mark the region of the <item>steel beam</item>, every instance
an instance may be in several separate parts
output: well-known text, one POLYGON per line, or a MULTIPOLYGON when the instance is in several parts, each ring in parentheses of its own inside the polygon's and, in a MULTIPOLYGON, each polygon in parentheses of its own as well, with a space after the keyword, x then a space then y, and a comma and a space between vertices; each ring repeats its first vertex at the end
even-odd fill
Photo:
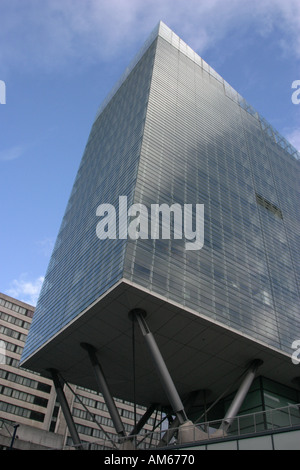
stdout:
POLYGON ((157 406, 157 404, 151 404, 147 409, 143 416, 142 416, 138 422, 134 427, 132 431, 130 432, 130 436, 133 436, 138 434, 149 419, 156 408, 157 406))
POLYGON ((176 389, 172 379, 152 333, 151 333, 145 320, 146 312, 140 309, 134 309, 129 312, 129 316, 133 321, 136 320, 139 326, 146 343, 151 356, 161 381, 163 387, 169 400, 171 406, 177 418, 178 418, 179 426, 188 420, 185 412, 183 404, 176 389))
POLYGON ((122 437, 126 437, 126 434, 124 426, 119 415, 119 413, 109 388, 107 382, 100 364, 96 355, 96 350, 93 346, 86 343, 81 343, 81 345, 88 353, 92 366, 98 387, 103 396, 112 420, 117 433, 122 437))
POLYGON ((264 362, 258 359, 253 361, 248 370, 229 408, 221 424, 220 429, 226 432, 231 425, 234 419, 237 415, 244 400, 247 394, 256 375, 257 370, 259 366, 264 362))
POLYGON ((56 391, 58 400, 62 409, 66 422, 69 431, 75 447, 78 451, 83 449, 83 447, 79 437, 71 412, 63 390, 63 386, 60 380, 57 370, 53 369, 48 369, 51 374, 52 378, 56 391))

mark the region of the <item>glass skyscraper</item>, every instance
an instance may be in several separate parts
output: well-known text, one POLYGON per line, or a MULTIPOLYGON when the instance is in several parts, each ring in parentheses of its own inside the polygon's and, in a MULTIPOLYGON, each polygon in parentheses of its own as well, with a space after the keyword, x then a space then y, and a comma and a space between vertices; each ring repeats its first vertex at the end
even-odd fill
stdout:
MULTIPOLYGON (((271 379, 277 378, 288 386, 298 373, 291 360, 293 341, 300 339, 299 312, 299 153, 255 110, 200 57, 164 24, 160 23, 110 95, 100 108, 92 128, 54 248, 22 358, 22 365, 41 371, 53 367, 63 370, 71 382, 93 387, 92 380, 87 373, 80 342, 93 343, 116 382, 112 393, 132 400, 131 378, 126 379, 131 368, 131 353, 125 348, 131 345, 131 325, 127 317, 128 311, 137 306, 147 310, 149 323, 155 334, 179 392, 184 394, 198 387, 212 390, 212 396, 222 391, 227 381, 233 380, 249 360, 260 354, 264 362, 262 373, 271 379), (127 196, 127 208, 136 203, 148 208, 154 204, 204 206, 204 243, 201 249, 187 250, 184 238, 176 238, 171 230, 169 238, 151 237, 150 220, 147 233, 140 231, 136 240, 124 235, 124 225, 134 218, 124 216, 125 207, 120 207, 120 196, 127 196), (100 204, 110 204, 116 208, 116 238, 99 239, 96 232, 100 218, 96 212, 100 204)), ((161 399, 158 389, 144 371, 145 357, 142 352, 137 364, 141 403, 161 399)))

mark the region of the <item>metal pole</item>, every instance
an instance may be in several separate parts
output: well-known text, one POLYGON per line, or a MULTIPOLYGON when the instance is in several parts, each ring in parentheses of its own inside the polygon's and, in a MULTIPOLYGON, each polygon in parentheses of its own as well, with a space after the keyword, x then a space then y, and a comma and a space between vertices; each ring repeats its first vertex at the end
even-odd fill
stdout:
POLYGON ((56 390, 58 400, 62 409, 67 425, 69 431, 75 447, 77 449, 83 449, 73 418, 68 404, 63 390, 63 387, 60 381, 58 373, 55 369, 49 369, 50 374, 51 372, 53 382, 56 390))
POLYGON ((109 412, 115 427, 117 433, 122 437, 126 437, 125 429, 119 415, 119 413, 112 396, 107 383, 103 372, 96 355, 96 350, 93 346, 86 343, 82 343, 81 345, 88 353, 94 372, 95 376, 99 389, 103 396, 109 412))
POLYGON ((148 420, 154 411, 157 406, 156 404, 151 404, 148 408, 144 414, 138 422, 130 433, 131 436, 137 435, 143 427, 144 425, 148 420))
MULTIPOLYGON (((167 445, 177 431, 177 429, 179 426, 179 422, 177 417, 176 417, 169 426, 165 433, 158 444, 158 447, 161 447, 167 445)), ((192 407, 194 403, 200 392, 198 391, 192 391, 188 396, 184 402, 184 407, 186 412, 188 412, 192 407)))
POLYGON ((19 424, 15 424, 14 427, 14 429, 12 438, 9 450, 12 450, 13 448, 14 443, 16 436, 17 429, 19 426, 19 424))
POLYGON ((60 373, 59 375, 62 380, 80 403, 91 418, 99 428, 104 434, 108 440, 112 443, 113 447, 117 448, 117 447, 113 440, 109 437, 109 432, 108 434, 98 421, 95 416, 88 408, 77 393, 75 393, 73 389, 70 386, 64 379, 60 373))
POLYGON ((258 367, 262 364, 262 360, 256 360, 252 362, 252 363, 247 373, 236 394, 223 420, 220 428, 225 431, 230 427, 234 419, 238 413, 241 406, 246 396, 255 377, 258 367))
POLYGON ((154 338, 148 327, 146 322, 144 318, 146 312, 140 309, 134 309, 129 314, 130 318, 134 320, 136 319, 138 323, 147 345, 151 356, 161 380, 162 385, 165 391, 170 402, 172 408, 178 419, 180 425, 187 421, 188 419, 185 412, 183 404, 179 396, 169 372, 158 347, 154 338))

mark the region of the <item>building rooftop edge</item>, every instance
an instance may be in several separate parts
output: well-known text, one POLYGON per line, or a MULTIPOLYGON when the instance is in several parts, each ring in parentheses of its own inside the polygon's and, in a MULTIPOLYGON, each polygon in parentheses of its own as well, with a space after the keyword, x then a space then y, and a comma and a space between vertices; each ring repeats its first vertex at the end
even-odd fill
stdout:
POLYGON ((2 292, 0 292, 0 298, 1 298, 10 302, 13 303, 17 304, 26 308, 29 310, 30 310, 34 311, 36 307, 33 305, 23 301, 11 296, 6 294, 2 292))
POLYGON ((297 160, 300 160, 300 152, 284 137, 261 115, 228 83, 188 45, 162 21, 160 20, 152 31, 143 45, 123 73, 120 78, 99 107, 94 120, 94 123, 112 98, 124 82, 135 66, 156 38, 159 36, 165 40, 201 67, 224 86, 225 95, 234 101, 250 114, 260 121, 263 130, 282 148, 297 160))

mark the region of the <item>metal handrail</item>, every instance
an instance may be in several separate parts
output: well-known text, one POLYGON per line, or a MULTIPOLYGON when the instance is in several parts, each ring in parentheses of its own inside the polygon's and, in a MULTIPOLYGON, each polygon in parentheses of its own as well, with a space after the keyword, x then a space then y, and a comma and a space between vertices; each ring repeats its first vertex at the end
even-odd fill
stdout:
MULTIPOLYGON (((186 427, 191 431, 191 438, 189 442, 198 442, 229 437, 235 438, 244 437, 248 434, 256 434, 262 431, 271 431, 275 429, 292 428, 293 426, 300 425, 300 404, 291 404, 287 406, 252 413, 242 414, 234 418, 229 429, 225 431, 222 428, 223 419, 201 422, 186 427), (280 413, 280 415, 289 418, 283 422, 280 420, 276 419, 275 413, 280 413), (197 430, 204 432, 200 440, 197 435, 197 430), (293 416, 292 411, 297 411, 297 415, 293 416)), ((116 445, 121 449, 125 446, 131 443, 133 448, 140 449, 152 449, 157 447, 164 434, 168 432, 168 428, 157 431, 152 431, 142 434, 134 435, 123 438, 116 435, 114 437, 114 446, 112 446, 112 438, 108 439, 105 437, 90 443, 83 443, 83 448, 98 448, 104 450, 112 450, 116 445)), ((174 436, 166 447, 170 447, 180 444, 180 440, 178 437, 180 435, 181 427, 177 427, 174 436)))

